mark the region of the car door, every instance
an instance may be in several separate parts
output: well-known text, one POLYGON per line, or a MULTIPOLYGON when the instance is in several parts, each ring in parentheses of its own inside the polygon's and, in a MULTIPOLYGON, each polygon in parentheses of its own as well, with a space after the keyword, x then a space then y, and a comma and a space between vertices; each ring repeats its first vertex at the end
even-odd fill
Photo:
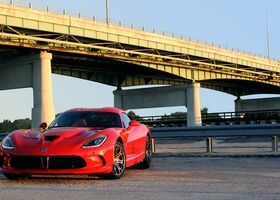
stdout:
POLYGON ((130 119, 127 115, 126 113, 122 113, 122 119, 128 135, 127 136, 127 154, 128 160, 131 159, 136 158, 136 156, 140 154, 143 150, 142 151, 141 144, 144 143, 140 140, 143 138, 142 134, 141 134, 138 126, 130 126, 130 119))
POLYGON ((125 113, 121 113, 121 116, 124 129, 124 135, 126 142, 126 153, 128 161, 132 157, 134 153, 133 146, 133 141, 131 136, 130 135, 131 130, 129 128, 130 119, 125 113))

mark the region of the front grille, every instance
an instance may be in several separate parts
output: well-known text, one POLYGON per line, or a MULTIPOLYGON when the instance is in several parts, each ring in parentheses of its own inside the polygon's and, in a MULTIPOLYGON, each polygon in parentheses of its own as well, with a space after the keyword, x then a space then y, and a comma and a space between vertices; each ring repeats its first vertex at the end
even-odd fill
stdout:
POLYGON ((82 168, 86 166, 86 162, 81 157, 77 156, 16 156, 11 158, 10 162, 10 166, 17 169, 75 169, 82 168))
POLYGON ((0 168, 3 168, 4 162, 4 156, 0 156, 0 168))

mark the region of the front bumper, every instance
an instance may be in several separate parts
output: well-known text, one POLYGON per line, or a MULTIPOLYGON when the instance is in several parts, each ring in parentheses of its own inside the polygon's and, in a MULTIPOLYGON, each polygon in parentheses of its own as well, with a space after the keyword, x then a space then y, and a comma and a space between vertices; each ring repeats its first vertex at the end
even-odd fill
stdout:
POLYGON ((11 151, 7 152, 0 149, 0 170, 3 173, 19 174, 30 175, 62 175, 66 174, 81 175, 89 175, 106 174, 112 172, 113 160, 113 147, 107 147, 109 148, 95 149, 81 149, 79 153, 68 151, 67 153, 59 154, 48 154, 36 153, 37 151, 32 152, 31 150, 25 151, 21 149, 14 152, 11 151), (23 152, 29 152, 24 154, 23 152))

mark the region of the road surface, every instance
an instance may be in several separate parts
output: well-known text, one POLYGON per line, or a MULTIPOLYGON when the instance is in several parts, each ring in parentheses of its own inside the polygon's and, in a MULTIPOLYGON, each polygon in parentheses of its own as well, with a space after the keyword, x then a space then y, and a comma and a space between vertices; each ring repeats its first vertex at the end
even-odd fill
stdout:
POLYGON ((35 177, 27 180, 11 181, 0 175, 0 199, 15 200, 33 200, 43 200, 48 199, 63 200, 80 199, 78 200, 106 199, 127 200, 131 199, 135 200, 142 199, 159 200, 182 199, 209 200, 232 199, 267 200, 280 199, 280 158, 236 158, 190 157, 159 157, 153 159, 153 164, 151 168, 147 170, 128 169, 126 174, 121 180, 100 180, 96 177, 78 176, 42 177, 35 177))

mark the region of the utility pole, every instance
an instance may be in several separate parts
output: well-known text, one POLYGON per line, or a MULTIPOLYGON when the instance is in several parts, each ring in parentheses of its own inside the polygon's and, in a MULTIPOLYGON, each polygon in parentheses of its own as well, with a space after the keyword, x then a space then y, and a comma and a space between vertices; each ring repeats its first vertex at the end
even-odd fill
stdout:
POLYGON ((268 59, 270 59, 270 47, 269 32, 269 26, 268 11, 268 0, 266 0, 266 8, 265 12, 266 16, 266 26, 267 40, 267 45, 268 59))
POLYGON ((110 23, 109 10, 109 0, 106 0, 106 22, 108 26, 110 23))

